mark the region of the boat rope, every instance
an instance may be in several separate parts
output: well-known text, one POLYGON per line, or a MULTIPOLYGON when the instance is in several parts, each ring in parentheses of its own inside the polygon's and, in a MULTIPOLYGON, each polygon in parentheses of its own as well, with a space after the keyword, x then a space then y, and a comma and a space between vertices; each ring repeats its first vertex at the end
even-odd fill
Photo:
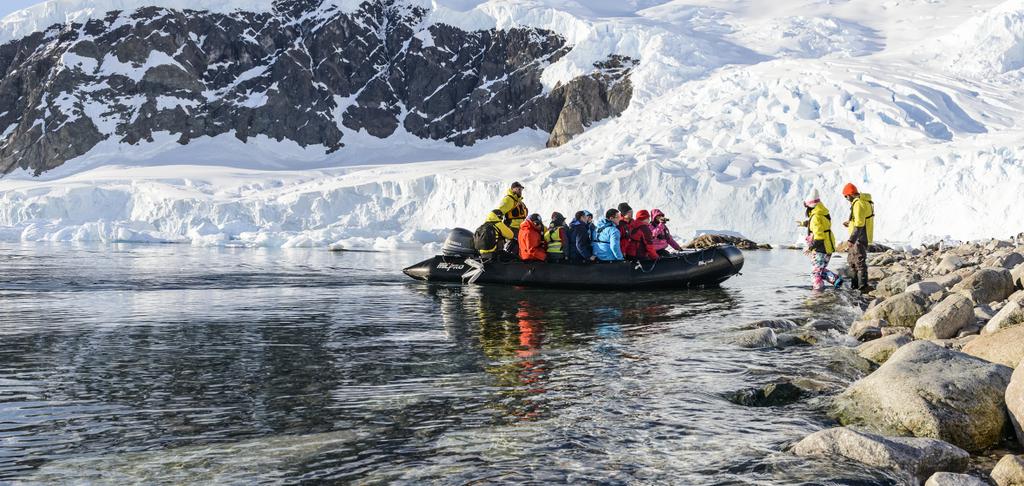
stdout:
POLYGON ((474 284, 484 272, 484 266, 483 262, 472 258, 468 258, 463 261, 472 269, 462 275, 463 282, 467 284, 474 284))

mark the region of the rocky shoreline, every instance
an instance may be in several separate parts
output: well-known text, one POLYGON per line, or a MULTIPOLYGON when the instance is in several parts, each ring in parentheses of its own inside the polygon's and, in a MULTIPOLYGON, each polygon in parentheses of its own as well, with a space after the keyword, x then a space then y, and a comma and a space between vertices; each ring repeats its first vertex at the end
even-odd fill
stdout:
MULTIPOLYGON (((803 457, 853 461, 903 474, 908 484, 1024 486, 1024 356, 1024 242, 996 240, 949 247, 927 246, 907 251, 890 250, 870 256, 870 275, 876 290, 855 296, 865 313, 844 329, 851 347, 837 346, 837 354, 852 349, 869 366, 864 376, 841 391, 825 390, 824 406, 838 426, 811 434, 786 448, 786 452, 803 457)), ((824 324, 799 326, 785 319, 756 322, 734 339, 737 345, 754 348, 815 344, 814 329, 824 324)), ((736 402, 745 405, 775 406, 770 393, 747 392, 736 402), (751 398, 765 397, 764 403, 752 403, 751 398)), ((784 396, 796 400, 807 393, 789 390, 784 396)), ((780 387, 775 383, 764 390, 771 393, 780 387)))

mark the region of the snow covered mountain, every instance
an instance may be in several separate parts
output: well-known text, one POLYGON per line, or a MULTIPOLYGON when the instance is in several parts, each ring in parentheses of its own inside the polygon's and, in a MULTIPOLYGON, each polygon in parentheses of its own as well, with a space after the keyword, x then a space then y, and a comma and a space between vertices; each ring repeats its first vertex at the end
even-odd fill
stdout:
POLYGON ((6 74, 0 92, 0 168, 17 168, 0 181, 0 239, 67 241, 171 241, 225 245, 316 246, 336 242, 383 247, 434 242, 451 226, 474 227, 512 179, 527 183, 527 204, 539 213, 602 210, 626 199, 635 207, 659 207, 670 214, 677 234, 704 229, 733 229, 760 241, 795 242, 802 197, 816 186, 839 218, 847 213, 838 188, 850 180, 872 193, 878 209, 877 234, 888 242, 1004 236, 1024 231, 1024 129, 1024 2, 985 0, 968 4, 941 0, 867 1, 785 0, 767 3, 736 0, 463 0, 218 2, 171 0, 57 0, 11 15, 0 23, 0 66, 6 74))

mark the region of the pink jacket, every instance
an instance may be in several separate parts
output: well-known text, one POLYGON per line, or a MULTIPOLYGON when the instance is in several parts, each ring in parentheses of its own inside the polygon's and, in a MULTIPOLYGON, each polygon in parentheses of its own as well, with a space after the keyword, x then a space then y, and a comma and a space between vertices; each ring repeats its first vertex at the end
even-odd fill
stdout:
POLYGON ((657 218, 664 215, 659 209, 652 210, 653 246, 656 251, 660 251, 665 249, 670 246, 677 251, 682 251, 681 247, 673 238, 666 224, 661 222, 657 222, 657 218))

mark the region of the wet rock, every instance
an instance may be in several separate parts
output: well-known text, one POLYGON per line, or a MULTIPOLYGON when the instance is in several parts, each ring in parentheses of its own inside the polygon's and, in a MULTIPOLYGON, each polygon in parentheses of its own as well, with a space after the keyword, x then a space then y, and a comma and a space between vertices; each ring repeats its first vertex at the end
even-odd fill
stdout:
POLYGON ((867 342, 881 338, 883 335, 882 328, 877 326, 863 325, 872 322, 879 322, 877 321, 859 321, 855 323, 856 328, 851 328, 849 334, 859 342, 867 342))
POLYGON ((993 334, 1003 329, 1014 327, 1024 324, 1024 291, 1019 291, 1012 295, 1008 300, 986 324, 982 331, 982 334, 993 334))
POLYGON ((880 365, 886 362, 896 350, 903 346, 912 342, 913 340, 909 335, 903 334, 894 334, 871 341, 862 344, 856 348, 858 355, 875 363, 880 365))
POLYGON ((777 334, 777 347, 802 347, 811 346, 819 342, 819 338, 812 331, 804 330, 805 331, 795 330, 777 334))
POLYGON ((1024 357, 1024 325, 1004 329, 992 334, 978 336, 964 346, 963 351, 968 354, 995 363, 1001 364, 1015 369, 1024 357))
POLYGON ((871 361, 860 356, 855 349, 843 346, 831 349, 828 355, 829 361, 827 365, 828 369, 842 376, 854 378, 870 374, 879 367, 878 365, 871 361))
POLYGON ((882 333, 883 337, 893 335, 905 335, 912 338, 912 329, 903 327, 882 327, 882 333))
POLYGON ((883 433, 941 439, 970 451, 981 451, 998 442, 1008 421, 1003 397, 1013 370, 959 352, 948 350, 927 341, 916 341, 900 348, 874 373, 854 383, 834 400, 831 414, 844 425, 865 425, 883 433))
POLYGON ((945 472, 934 473, 925 483, 925 486, 986 486, 989 484, 981 479, 971 475, 945 472))
POLYGON ((1024 455, 1005 455, 997 464, 993 470, 991 476, 998 486, 1024 486, 1024 455))
POLYGON ((1009 412, 1012 424, 1020 445, 1024 447, 1024 367, 1019 364, 1012 376, 1010 385, 1007 388, 1005 395, 1005 402, 1009 412))
POLYGON ((727 395, 727 399, 732 402, 740 405, 752 407, 770 407, 787 405, 797 401, 806 393, 803 389, 789 382, 782 382, 765 385, 761 387, 738 391, 727 395))
POLYGON ((914 329, 914 337, 918 339, 946 339, 955 337, 961 329, 975 321, 974 304, 970 299, 961 294, 952 294, 938 304, 916 322, 914 329))
POLYGON ((748 327, 753 329, 764 328, 772 329, 778 331, 784 331, 798 328, 800 326, 795 322, 788 319, 769 319, 767 320, 762 320, 751 323, 748 327))
POLYGON ((1014 285, 1009 271, 1001 268, 983 268, 978 270, 953 287, 951 291, 961 293, 969 298, 976 304, 985 304, 1004 300, 1014 292, 1014 285))
POLYGON ((921 294, 904 292, 887 299, 877 306, 864 314, 863 319, 867 320, 876 319, 885 319, 891 326, 913 327, 917 320, 927 312, 927 301, 921 294))
POLYGON ((734 338, 733 342, 737 345, 744 348, 761 348, 776 347, 778 343, 776 332, 769 328, 761 328, 745 331, 737 334, 734 338))
POLYGON ((832 320, 826 319, 813 319, 807 323, 807 327, 808 327, 817 331, 821 331, 842 330, 844 326, 840 322, 832 320))
POLYGON ((813 433, 792 446, 790 451, 796 455, 804 457, 844 458, 878 468, 900 471, 913 477, 922 479, 940 471, 953 471, 958 472, 966 470, 970 457, 968 452, 940 440, 925 438, 891 437, 856 431, 845 427, 838 427, 813 433))

